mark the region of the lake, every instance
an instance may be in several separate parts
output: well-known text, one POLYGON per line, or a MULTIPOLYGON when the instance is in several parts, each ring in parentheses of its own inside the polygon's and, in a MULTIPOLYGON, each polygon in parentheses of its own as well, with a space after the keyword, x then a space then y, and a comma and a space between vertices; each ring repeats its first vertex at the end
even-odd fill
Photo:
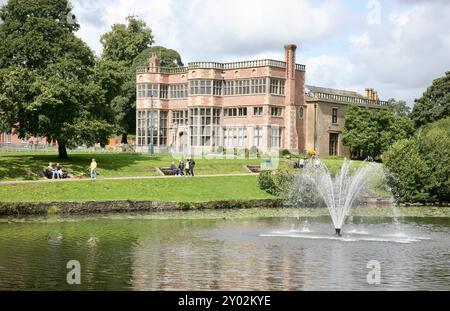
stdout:
POLYGON ((294 212, 270 211, 214 211, 144 214, 126 214, 68 217, 55 216, 0 219, 0 290, 450 290, 450 217, 404 217, 399 220, 384 216, 350 217, 343 229, 343 237, 336 237, 328 215, 296 216, 294 212), (81 270, 81 284, 69 285, 65 279, 69 271, 66 263, 72 260, 79 261, 81 270), (373 276, 374 268, 379 277, 379 285, 368 280, 368 274, 373 276), (378 267, 368 266, 369 262, 379 263, 378 267))

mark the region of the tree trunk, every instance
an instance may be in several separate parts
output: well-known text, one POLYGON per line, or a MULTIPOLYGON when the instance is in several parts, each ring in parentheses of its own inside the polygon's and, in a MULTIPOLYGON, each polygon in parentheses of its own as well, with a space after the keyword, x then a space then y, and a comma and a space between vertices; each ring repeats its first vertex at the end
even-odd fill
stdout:
POLYGON ((66 159, 68 158, 66 146, 65 144, 58 144, 58 148, 59 158, 62 159, 66 159))
POLYGON ((125 134, 122 134, 122 138, 121 143, 124 144, 128 144, 127 135, 128 137, 127 133, 123 133, 125 134))

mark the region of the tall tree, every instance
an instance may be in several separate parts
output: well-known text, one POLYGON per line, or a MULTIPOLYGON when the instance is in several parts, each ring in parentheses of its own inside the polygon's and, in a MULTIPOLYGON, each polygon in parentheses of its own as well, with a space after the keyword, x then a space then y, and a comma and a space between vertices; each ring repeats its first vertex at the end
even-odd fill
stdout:
POLYGON ((148 48, 143 51, 134 59, 133 64, 133 70, 143 66, 148 65, 149 58, 155 53, 159 58, 161 63, 161 67, 172 68, 177 67, 184 66, 180 55, 177 51, 160 46, 153 46, 155 47, 148 48))
POLYGON ((76 37, 74 33, 79 27, 74 18, 67 0, 9 0, 0 10, 0 79, 1 83, 0 88, 0 113, 7 116, 8 124, 22 137, 29 135, 39 135, 58 142, 59 158, 67 158, 67 148, 82 144, 91 145, 95 143, 105 144, 112 129, 111 124, 112 115, 105 103, 105 93, 94 80, 95 59, 92 52, 83 41, 76 37))
POLYGON ((154 41, 151 29, 147 26, 145 22, 133 16, 128 16, 126 19, 128 23, 127 25, 123 24, 114 24, 111 31, 102 35, 100 40, 103 46, 103 59, 117 61, 124 61, 127 65, 131 65, 134 59, 144 50, 152 45, 154 41))
POLYGON ((151 30, 144 21, 140 20, 133 16, 127 16, 127 25, 123 24, 114 24, 110 32, 103 34, 100 40, 103 46, 103 50, 102 59, 99 66, 104 69, 98 72, 98 78, 106 91, 110 95, 107 99, 108 103, 113 110, 115 116, 116 132, 122 136, 122 143, 127 143, 127 134, 135 130, 135 111, 136 107, 135 84, 135 71, 132 71, 132 65, 134 60, 141 52, 150 47, 154 40, 151 30))
POLYGON ((411 120, 409 118, 395 115, 391 110, 383 109, 373 109, 356 106, 350 106, 347 111, 343 135, 343 140, 344 144, 350 147, 353 153, 363 158, 370 156, 375 157, 380 155, 385 151, 397 140, 407 138, 413 134, 414 130, 411 120))
POLYGON ((411 118, 417 128, 427 124, 450 116, 450 70, 444 76, 433 81, 432 85, 426 90, 421 98, 416 100, 413 110, 411 114, 411 118))
POLYGON ((395 116, 407 117, 409 116, 411 112, 411 108, 407 105, 406 101, 400 100, 401 101, 397 101, 393 98, 388 100, 388 104, 389 108, 395 116))
POLYGON ((409 139, 401 140, 392 145, 385 154, 383 161, 387 170, 387 180, 389 185, 392 189, 394 194, 400 202, 445 203, 450 203, 450 117, 428 124, 416 131, 416 135, 409 139))
POLYGON ((151 29, 147 26, 145 22, 130 15, 127 19, 127 25, 123 24, 114 24, 111 31, 102 35, 101 42, 104 48, 102 58, 99 67, 98 76, 101 83, 108 94, 107 101, 113 109, 115 116, 115 123, 117 127, 117 133, 122 135, 122 143, 127 143, 127 134, 135 131, 136 123, 136 68, 147 65, 151 55, 155 53, 161 58, 161 67, 172 67, 183 66, 179 52, 159 46, 151 47, 154 41, 151 29))

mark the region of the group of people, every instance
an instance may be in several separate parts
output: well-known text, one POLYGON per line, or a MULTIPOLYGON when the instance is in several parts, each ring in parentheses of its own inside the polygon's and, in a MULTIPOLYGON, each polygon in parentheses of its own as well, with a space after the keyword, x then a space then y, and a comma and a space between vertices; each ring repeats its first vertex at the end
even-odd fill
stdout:
POLYGON ((179 164, 177 167, 174 161, 169 168, 178 176, 194 176, 195 161, 191 158, 186 160, 186 163, 181 160, 179 160, 179 164))
POLYGON ((321 164, 320 160, 318 156, 314 156, 309 160, 305 158, 300 158, 298 162, 298 167, 302 169, 306 166, 308 162, 312 163, 313 167, 316 168, 320 168, 321 164))
MULTIPOLYGON (((49 163, 47 170, 51 175, 52 180, 53 179, 60 179, 64 178, 64 174, 62 166, 58 163, 54 166, 53 163, 49 163)), ((96 179, 97 175, 97 163, 95 159, 92 159, 89 170, 90 170, 91 179, 96 179)))
POLYGON ((48 172, 50 172, 52 177, 52 179, 62 179, 63 177, 63 172, 62 167, 58 162, 55 167, 53 164, 54 163, 49 163, 49 164, 47 168, 48 172))

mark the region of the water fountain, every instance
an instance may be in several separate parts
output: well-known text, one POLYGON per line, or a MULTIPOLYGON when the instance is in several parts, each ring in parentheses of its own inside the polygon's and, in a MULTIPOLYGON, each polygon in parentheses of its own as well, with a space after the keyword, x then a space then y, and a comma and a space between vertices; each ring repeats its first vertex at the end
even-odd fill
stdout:
POLYGON ((291 191, 290 201, 294 200, 296 204, 303 199, 299 197, 305 197, 306 192, 311 196, 313 192, 318 196, 314 200, 320 199, 327 206, 334 226, 336 235, 339 237, 346 218, 353 204, 359 198, 366 192, 367 186, 367 180, 370 173, 376 171, 376 164, 364 162, 358 169, 352 170, 352 162, 346 159, 340 170, 334 177, 326 166, 322 161, 319 165, 309 165, 294 179, 291 191))

